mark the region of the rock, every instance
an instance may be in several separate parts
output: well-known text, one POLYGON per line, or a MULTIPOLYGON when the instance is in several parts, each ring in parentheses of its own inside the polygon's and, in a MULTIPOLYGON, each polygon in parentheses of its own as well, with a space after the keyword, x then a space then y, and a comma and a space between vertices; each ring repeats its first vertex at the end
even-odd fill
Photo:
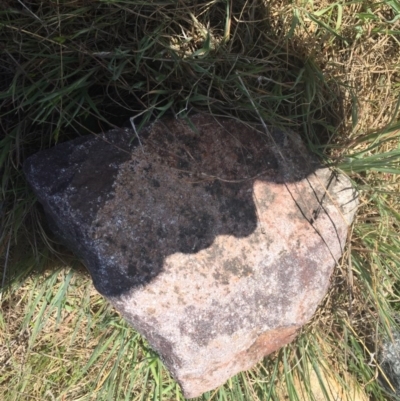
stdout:
MULTIPOLYGON (((400 332, 397 327, 393 329, 390 337, 384 338, 383 343, 378 356, 378 360, 381 368, 380 373, 380 380, 388 391, 393 392, 396 396, 400 396, 400 332)), ((395 320, 398 325, 400 321, 400 317, 396 316, 395 320)))
POLYGON ((319 166, 307 152, 297 135, 276 129, 265 132, 262 127, 198 114, 188 122, 170 118, 151 124, 137 135, 131 130, 113 130, 101 135, 84 137, 38 153, 27 160, 24 167, 27 178, 44 208, 53 229, 75 253, 83 258, 96 287, 151 344, 182 388, 186 398, 195 397, 222 384, 234 374, 250 368, 263 357, 293 340, 298 329, 310 319, 327 290, 331 273, 345 246, 348 227, 353 218, 357 204, 357 197, 348 179, 319 166))

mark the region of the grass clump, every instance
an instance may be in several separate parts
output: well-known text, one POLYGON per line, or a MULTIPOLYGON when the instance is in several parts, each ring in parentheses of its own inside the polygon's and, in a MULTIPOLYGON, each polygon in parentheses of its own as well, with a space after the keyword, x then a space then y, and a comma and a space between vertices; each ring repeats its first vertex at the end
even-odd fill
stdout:
POLYGON ((5 400, 49 399, 66 400, 162 400, 183 399, 179 389, 148 345, 93 290, 90 280, 78 262, 48 234, 41 212, 22 175, 21 164, 32 153, 78 136, 103 131, 134 118, 138 127, 165 114, 181 115, 198 110, 248 121, 262 119, 271 124, 299 131, 312 150, 328 165, 346 172, 360 191, 361 206, 349 236, 349 246, 332 280, 332 287, 312 322, 304 328, 297 340, 257 365, 253 370, 239 374, 216 391, 203 395, 203 400, 276 400, 363 399, 384 400, 396 397, 379 364, 379 346, 399 328, 394 317, 399 313, 400 279, 400 178, 400 119, 400 5, 397 0, 340 2, 326 1, 178 1, 100 0, 88 1, 64 0, 44 2, 9 0, 0 4, 0 230, 1 285, 0 334, 0 397, 5 400))

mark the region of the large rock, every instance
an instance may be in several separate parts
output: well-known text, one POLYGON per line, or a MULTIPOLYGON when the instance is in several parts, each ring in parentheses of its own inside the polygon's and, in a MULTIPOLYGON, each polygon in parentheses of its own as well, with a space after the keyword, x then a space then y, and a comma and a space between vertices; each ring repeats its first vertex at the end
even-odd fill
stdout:
POLYGON ((24 167, 27 177, 44 209, 54 230, 86 263, 96 287, 152 345, 181 386, 186 397, 191 398, 220 385, 237 372, 250 368, 263 357, 291 341, 300 327, 310 319, 327 290, 331 273, 344 248, 348 229, 357 205, 356 196, 348 179, 327 169, 321 169, 305 149, 297 135, 274 129, 265 132, 262 126, 252 126, 233 120, 213 118, 205 115, 194 115, 190 123, 170 118, 150 125, 138 134, 131 130, 114 130, 101 135, 83 137, 39 153, 28 159, 24 167))

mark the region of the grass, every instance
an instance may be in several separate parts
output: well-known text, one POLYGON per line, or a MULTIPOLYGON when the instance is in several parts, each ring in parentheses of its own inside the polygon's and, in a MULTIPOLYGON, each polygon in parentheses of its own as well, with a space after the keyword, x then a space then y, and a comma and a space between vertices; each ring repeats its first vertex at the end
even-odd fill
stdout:
POLYGON ((400 313, 400 113, 400 5, 399 0, 334 2, 327 0, 216 1, 56 0, 46 2, 7 0, 0 4, 0 255, 1 263, 0 324, 0 398, 4 400, 183 400, 178 387, 146 342, 95 292, 83 266, 48 233, 43 215, 22 174, 21 165, 30 154, 78 136, 103 131, 134 117, 138 127, 165 114, 182 114, 198 110, 245 120, 263 120, 279 126, 296 130, 324 163, 348 174, 360 192, 361 205, 349 235, 348 248, 332 279, 330 290, 312 321, 302 331, 296 341, 262 361, 250 371, 239 374, 217 390, 203 395, 202 400, 334 400, 339 393, 342 400, 362 399, 379 400, 396 399, 377 360, 382 342, 398 329, 395 318, 400 313))

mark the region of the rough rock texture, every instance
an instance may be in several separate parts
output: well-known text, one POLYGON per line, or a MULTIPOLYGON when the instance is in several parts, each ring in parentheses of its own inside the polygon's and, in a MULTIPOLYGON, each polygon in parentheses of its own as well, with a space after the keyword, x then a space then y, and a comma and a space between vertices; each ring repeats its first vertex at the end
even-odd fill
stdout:
POLYGON ((98 291, 107 297, 135 328, 147 338, 181 386, 186 397, 191 398, 220 385, 237 372, 250 368, 263 357, 291 341, 300 327, 309 320, 326 292, 332 270, 343 251, 348 229, 357 205, 356 195, 347 178, 320 167, 308 154, 297 135, 274 129, 269 130, 227 119, 214 119, 205 115, 194 115, 190 123, 170 118, 150 125, 138 134, 130 130, 114 130, 102 135, 83 137, 37 154, 28 159, 24 167, 27 177, 48 216, 54 231, 85 261, 98 291))
MULTIPOLYGON (((400 333, 398 329, 394 329, 391 334, 391 338, 384 338, 382 342, 383 343, 379 353, 378 360, 384 374, 380 374, 379 379, 390 392, 394 392, 396 396, 400 396, 400 333)), ((395 319, 398 325, 400 322, 400 317, 396 315, 395 319)))

